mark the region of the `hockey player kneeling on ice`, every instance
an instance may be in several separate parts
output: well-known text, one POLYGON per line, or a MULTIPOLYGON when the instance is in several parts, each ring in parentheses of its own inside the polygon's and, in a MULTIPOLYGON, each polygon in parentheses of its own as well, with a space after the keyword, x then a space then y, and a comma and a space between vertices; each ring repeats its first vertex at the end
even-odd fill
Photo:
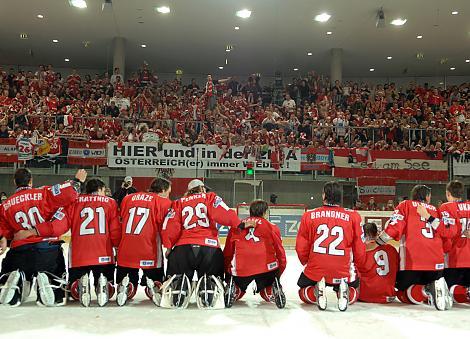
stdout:
POLYGON ((139 270, 141 269, 143 273, 140 285, 145 286, 146 295, 158 305, 159 300, 155 299, 155 294, 164 278, 163 255, 161 243, 161 232, 162 226, 172 202, 168 198, 171 191, 171 182, 163 178, 155 178, 151 184, 148 193, 140 192, 127 195, 122 201, 120 209, 122 224, 121 238, 117 255, 117 268, 116 272, 117 292, 116 301, 119 306, 123 306, 135 296, 139 282, 139 270))
POLYGON ((216 223, 232 227, 245 227, 234 211, 229 208, 220 197, 213 193, 207 193, 205 184, 201 180, 195 179, 189 183, 186 195, 173 203, 172 207, 165 220, 162 233, 163 245, 168 249, 168 267, 167 272, 168 280, 163 284, 159 294, 161 298, 160 306, 167 308, 187 308, 192 292, 195 290, 197 304, 199 308, 224 308, 224 288, 222 279, 224 272, 224 258, 219 243, 216 223), (199 280, 195 285, 191 282, 195 271, 199 280))
POLYGON ((266 302, 274 302, 278 308, 284 308, 286 301, 279 279, 286 266, 286 257, 281 238, 279 227, 266 220, 266 215, 268 208, 267 202, 260 200, 255 200, 250 205, 250 217, 244 221, 253 221, 257 227, 242 230, 235 228, 230 229, 224 249, 227 288, 225 296, 226 307, 231 307, 234 301, 241 299, 250 283, 255 280, 256 286, 255 293, 259 293, 266 302))
POLYGON ((38 304, 48 306, 58 306, 66 304, 65 282, 66 268, 61 243, 57 237, 49 237, 41 235, 35 227, 39 224, 50 221, 57 210, 61 207, 67 206, 76 200, 80 191, 80 184, 86 180, 86 171, 78 170, 75 179, 62 184, 40 188, 32 188, 32 174, 28 169, 22 168, 15 171, 14 180, 17 188, 15 193, 0 206, 0 239, 0 244, 3 249, 6 239, 12 240, 10 250, 3 260, 0 275, 0 304, 17 306, 28 297, 34 276, 36 279, 38 304))
POLYGON ((442 237, 445 229, 441 227, 437 209, 429 204, 431 199, 431 188, 424 185, 416 185, 411 192, 411 200, 405 200, 399 204, 391 217, 388 226, 378 237, 377 242, 380 246, 393 239, 400 241, 400 264, 396 280, 397 296, 400 301, 411 304, 419 304, 426 303, 434 306, 438 310, 446 310, 452 308, 452 300, 445 279, 443 278, 444 262, 443 244, 442 237), (418 209, 425 209, 430 217, 426 219, 419 215, 418 209))
POLYGON ((366 223, 363 227, 366 240, 366 263, 364 269, 360 269, 361 279, 359 297, 359 301, 373 303, 386 303, 394 301, 396 297, 395 284, 399 261, 397 250, 391 245, 387 244, 379 246, 376 242, 378 235, 378 226, 374 223, 366 223))
MULTIPOLYGON (((470 303, 470 204, 469 200, 463 201, 464 191, 464 186, 462 182, 454 180, 447 184, 446 189, 446 197, 448 202, 443 204, 439 208, 441 225, 438 227, 443 229, 444 238, 444 250, 446 254, 444 277, 454 301, 458 303, 470 303)), ((420 216, 427 220, 429 215, 426 209, 419 209, 420 216)))
POLYGON ((116 202, 105 195, 106 184, 99 179, 91 179, 86 182, 85 190, 86 194, 81 194, 75 203, 67 207, 64 211, 67 222, 63 223, 55 222, 48 224, 42 224, 37 227, 40 234, 50 236, 59 236, 71 230, 71 239, 69 247, 69 280, 68 287, 73 300, 79 300, 83 306, 88 307, 91 301, 90 272, 93 273, 95 289, 98 305, 105 306, 110 298, 114 293, 113 283, 114 279, 115 263, 113 248, 119 244, 121 230, 116 202))
POLYGON ((322 191, 323 206, 307 212, 302 217, 296 241, 296 251, 300 261, 305 268, 298 281, 300 299, 304 302, 310 304, 317 303, 319 310, 325 310, 327 306, 326 286, 333 286, 338 298, 338 307, 340 311, 345 311, 349 305, 357 301, 359 282, 356 267, 363 268, 365 260, 365 245, 362 239, 361 217, 357 212, 341 207, 341 186, 337 183, 332 181, 325 184, 322 191))

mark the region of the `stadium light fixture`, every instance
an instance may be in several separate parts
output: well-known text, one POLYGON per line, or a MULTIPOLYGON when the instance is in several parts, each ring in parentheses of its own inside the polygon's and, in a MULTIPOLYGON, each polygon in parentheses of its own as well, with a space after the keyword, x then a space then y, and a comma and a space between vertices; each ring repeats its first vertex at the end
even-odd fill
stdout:
POLYGON ((167 6, 159 6, 161 7, 157 7, 156 10, 159 13, 163 14, 167 14, 171 12, 171 9, 167 6))
POLYGON ((38 13, 37 18, 42 19, 44 18, 44 15, 40 14, 39 15, 38 13))
POLYGON ((241 28, 239 26, 235 26, 234 28, 235 30, 239 30, 241 28))
POLYGON ((222 66, 217 67, 220 69, 218 70, 223 70, 225 68, 222 66))
POLYGON ((146 48, 148 46, 145 44, 141 44, 141 45, 142 48, 146 48))
POLYGON ((237 10, 236 15, 241 18, 246 19, 250 17, 252 13, 251 10, 245 9, 243 9, 238 11, 237 10))
POLYGON ((421 39, 424 37, 421 35, 417 35, 416 37, 417 39, 421 39))
POLYGON ((391 60, 392 58, 392 56, 387 56, 387 60, 391 60))
POLYGON ((326 34, 328 35, 332 35, 332 32, 331 31, 327 31, 326 34))
POLYGON ((52 41, 53 43, 57 43, 60 41, 57 39, 53 39, 52 41))
POLYGON ((400 26, 404 25, 407 21, 407 19, 398 18, 391 21, 392 26, 393 25, 396 26, 400 26))
POLYGON ((320 14, 319 14, 315 16, 314 20, 318 22, 327 22, 331 17, 332 16, 325 12, 320 14))
POLYGON ((450 67, 450 70, 453 71, 457 68, 454 67, 450 67))
POLYGON ((293 68, 293 71, 298 71, 300 69, 296 68, 293 68))
POLYGON ((307 54, 308 56, 312 56, 314 54, 312 52, 308 52, 307 54))
POLYGON ((451 14, 453 15, 457 15, 460 13, 457 11, 452 11, 451 14))
POLYGON ((65 58, 64 61, 66 62, 70 62, 70 59, 69 58, 65 58))
POLYGON ((82 9, 87 8, 87 4, 85 0, 69 0, 69 2, 70 6, 82 9))
POLYGON ((465 61, 466 63, 470 63, 470 59, 466 59, 465 61))
POLYGON ((375 70, 375 68, 370 68, 369 70, 370 72, 374 72, 375 70))

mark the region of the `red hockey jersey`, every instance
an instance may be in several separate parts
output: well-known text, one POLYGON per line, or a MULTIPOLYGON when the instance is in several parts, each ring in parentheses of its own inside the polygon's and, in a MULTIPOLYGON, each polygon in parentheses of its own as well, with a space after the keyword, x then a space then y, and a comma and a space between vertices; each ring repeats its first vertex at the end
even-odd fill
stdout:
POLYGON ((275 270, 279 270, 279 274, 282 274, 286 266, 286 255, 283 247, 279 227, 262 218, 249 218, 245 221, 254 221, 256 226, 252 228, 241 230, 237 228, 231 228, 228 234, 224 249, 225 267, 225 271, 235 276, 245 277, 268 272, 275 270))
POLYGON ((167 248, 172 248, 179 245, 191 244, 215 247, 219 247, 218 231, 216 225, 217 223, 225 226, 234 227, 238 226, 241 222, 236 213, 227 206, 222 199, 211 191, 210 193, 200 193, 181 198, 173 203, 172 209, 165 220, 162 233, 163 241, 163 245, 167 248))
POLYGON ((366 260, 365 269, 360 271, 360 289, 359 300, 364 302, 375 303, 385 303, 393 301, 396 295, 395 288, 396 275, 398 270, 399 262, 398 252, 392 245, 384 244, 366 252, 366 260))
POLYGON ((161 243, 161 230, 163 222, 171 205, 171 201, 154 193, 142 193, 129 194, 124 198, 120 206, 121 222, 121 239, 118 250, 117 261, 119 266, 134 268, 160 268, 163 264, 163 257, 161 243))
POLYGON ((116 201, 106 196, 84 194, 79 196, 77 201, 65 210, 66 218, 66 223, 60 221, 48 223, 43 223, 37 226, 38 232, 43 236, 59 236, 65 233, 69 228, 71 231, 71 240, 69 248, 69 267, 77 267, 93 265, 112 264, 115 262, 114 257, 113 247, 117 247, 119 243, 121 231, 116 201))
POLYGON ((343 280, 350 282, 357 280, 357 276, 356 265, 362 267, 365 261, 365 245, 363 241, 361 222, 361 216, 355 211, 336 206, 323 206, 307 212, 302 217, 296 241, 296 252, 301 263, 306 266, 303 273, 310 279, 314 281, 319 281, 324 277, 326 282, 332 284, 338 284, 343 280))
MULTIPOLYGON (((78 196, 77 190, 79 186, 74 183, 67 182, 48 187, 36 188, 23 187, 19 189, 0 206, 0 232, 8 239, 12 239, 15 232, 26 229, 31 229, 43 222, 50 220, 58 208, 67 206, 76 200, 78 196)), ((21 240, 12 242, 11 246, 12 248, 27 244, 36 243, 46 240, 57 240, 56 237, 52 239, 47 237, 39 236, 34 236, 21 240)))
POLYGON ((446 251, 446 267, 451 268, 470 268, 470 240, 463 235, 463 231, 470 230, 470 201, 462 202, 450 202, 442 204, 439 210, 441 217, 441 225, 439 226, 450 230, 449 239, 446 240, 445 253, 446 251))
POLYGON ((400 241, 399 253, 400 257, 400 270, 440 270, 444 268, 444 263, 443 244, 439 228, 436 232, 430 224, 419 215, 417 211, 417 206, 422 203, 431 215, 436 218, 440 217, 437 210, 434 206, 416 201, 406 200, 399 204, 391 217, 388 225, 385 230, 386 234, 397 241, 400 241))

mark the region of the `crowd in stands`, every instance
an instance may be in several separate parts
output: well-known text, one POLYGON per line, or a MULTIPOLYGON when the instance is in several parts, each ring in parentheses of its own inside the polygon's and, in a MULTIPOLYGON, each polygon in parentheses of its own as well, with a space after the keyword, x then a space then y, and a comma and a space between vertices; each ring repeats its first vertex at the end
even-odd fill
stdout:
POLYGON ((209 76, 206 83, 183 83, 179 80, 161 81, 145 63, 139 71, 124 80, 118 68, 111 75, 107 74, 81 77, 75 70, 66 77, 55 71, 51 65, 39 67, 37 71, 29 71, 0 69, 0 138, 27 136, 33 133, 45 137, 59 137, 82 140, 101 140, 181 143, 185 145, 200 144, 215 144, 223 147, 234 145, 249 147, 364 147, 381 150, 420 150, 430 152, 442 151, 456 153, 470 152, 470 82, 457 86, 437 87, 412 83, 403 87, 393 84, 374 84, 330 81, 312 71, 288 84, 279 83, 262 86, 260 75, 251 75, 245 83, 234 77, 216 80, 209 76))

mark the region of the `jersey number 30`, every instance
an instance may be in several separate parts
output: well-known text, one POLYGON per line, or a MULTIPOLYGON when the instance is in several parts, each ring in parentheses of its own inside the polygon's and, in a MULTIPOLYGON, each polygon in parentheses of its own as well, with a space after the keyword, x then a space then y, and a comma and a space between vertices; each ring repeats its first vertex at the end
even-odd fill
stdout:
POLYGON ((316 234, 321 235, 315 240, 313 248, 314 252, 322 254, 326 254, 338 256, 344 256, 344 250, 336 248, 340 245, 344 238, 344 232, 341 226, 335 226, 329 229, 327 224, 322 224, 318 226, 316 234), (330 237, 336 236, 336 238, 330 243, 328 247, 321 246, 326 239, 330 237))

